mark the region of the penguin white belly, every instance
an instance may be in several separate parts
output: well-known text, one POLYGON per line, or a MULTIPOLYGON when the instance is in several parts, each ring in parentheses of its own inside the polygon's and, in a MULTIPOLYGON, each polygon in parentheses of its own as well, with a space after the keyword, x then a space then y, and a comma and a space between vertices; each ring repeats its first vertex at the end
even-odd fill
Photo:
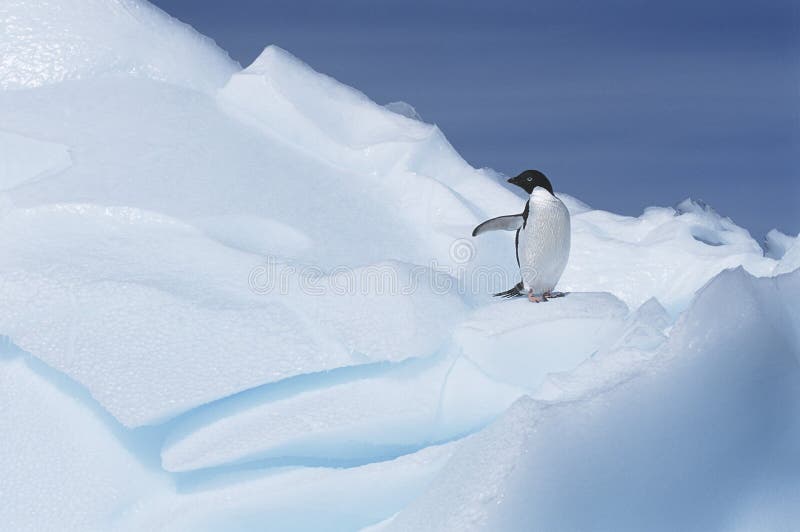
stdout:
POLYGON ((518 247, 520 270, 525 290, 532 290, 536 296, 553 291, 565 268, 568 260, 570 247, 570 217, 566 206, 557 198, 541 188, 536 188, 530 197, 528 217, 524 227, 520 229, 518 247))

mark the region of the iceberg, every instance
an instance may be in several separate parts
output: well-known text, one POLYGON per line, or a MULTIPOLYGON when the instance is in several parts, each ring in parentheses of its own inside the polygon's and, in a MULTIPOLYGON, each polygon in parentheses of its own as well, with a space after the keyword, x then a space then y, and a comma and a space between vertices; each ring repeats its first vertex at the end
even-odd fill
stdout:
MULTIPOLYGON (((800 424, 796 415, 800 400, 800 311, 795 303, 800 294, 800 271, 771 279, 755 279, 742 269, 725 271, 705 286, 672 328, 668 339, 647 356, 626 356, 629 365, 640 367, 638 378, 617 375, 584 385, 583 393, 566 401, 520 399, 493 425, 464 442, 427 492, 382 526, 380 530, 639 530, 643 529, 770 530, 791 528, 798 518, 800 483, 793 451, 800 442, 800 424)), ((593 369, 595 377, 615 371, 618 361, 611 357, 606 365, 601 358, 593 369)))
POLYGON ((636 217, 604 212, 559 192, 572 217, 572 256, 558 288, 568 296, 541 305, 490 298, 519 281, 511 233, 493 233, 473 241, 470 230, 483 219, 521 211, 524 200, 503 186, 498 172, 468 166, 436 125, 425 123, 407 103, 380 105, 273 44, 244 69, 210 40, 143 0, 9 0, 0 5, 0 408, 0 521, 14 530, 317 530, 400 529, 405 530, 654 529, 756 530, 790 528, 797 520, 797 444, 800 240, 773 230, 762 248, 749 232, 701 201, 688 199, 672 207, 650 207, 636 217))

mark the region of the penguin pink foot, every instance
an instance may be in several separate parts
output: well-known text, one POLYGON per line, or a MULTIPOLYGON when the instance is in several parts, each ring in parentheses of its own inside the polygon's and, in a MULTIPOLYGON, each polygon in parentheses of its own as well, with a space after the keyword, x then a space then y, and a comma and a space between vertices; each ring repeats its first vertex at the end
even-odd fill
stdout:
POLYGON ((544 299, 549 299, 563 297, 567 294, 563 292, 547 292, 543 294, 544 299))
POLYGON ((547 298, 544 294, 541 296, 537 296, 533 293, 533 289, 529 289, 527 296, 529 300, 530 301, 536 303, 543 302, 547 302, 547 298))

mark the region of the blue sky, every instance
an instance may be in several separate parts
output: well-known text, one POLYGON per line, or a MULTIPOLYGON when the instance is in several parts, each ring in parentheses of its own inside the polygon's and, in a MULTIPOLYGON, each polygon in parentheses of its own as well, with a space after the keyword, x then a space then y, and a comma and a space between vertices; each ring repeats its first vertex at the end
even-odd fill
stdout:
POLYGON ((224 2, 157 0, 153 3, 212 38, 245 66, 268 44, 277 43, 315 68, 359 89, 381 104, 400 99, 413 104, 426 121, 439 124, 455 147, 475 167, 489 166, 510 175, 528 168, 538 168, 550 176, 555 188, 572 194, 593 206, 635 216, 647 205, 673 205, 687 196, 703 200, 748 229, 759 239, 773 226, 796 235, 800 228, 800 2, 784 0, 674 1, 608 0, 602 3, 588 0, 402 1, 295 1, 231 0, 224 2))

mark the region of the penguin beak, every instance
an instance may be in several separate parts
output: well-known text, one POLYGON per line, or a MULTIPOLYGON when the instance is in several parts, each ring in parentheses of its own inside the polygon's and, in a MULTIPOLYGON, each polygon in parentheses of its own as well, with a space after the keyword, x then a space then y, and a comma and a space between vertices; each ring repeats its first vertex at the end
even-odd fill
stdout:
POLYGON ((516 184, 516 177, 512 177, 507 180, 508 183, 516 184))

